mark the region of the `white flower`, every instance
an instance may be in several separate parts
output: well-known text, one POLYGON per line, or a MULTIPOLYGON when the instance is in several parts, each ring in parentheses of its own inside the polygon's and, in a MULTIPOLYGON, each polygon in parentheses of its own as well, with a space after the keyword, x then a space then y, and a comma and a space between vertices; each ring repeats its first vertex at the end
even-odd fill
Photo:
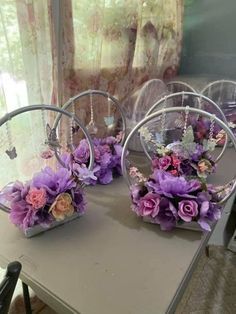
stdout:
POLYGON ((232 122, 229 122, 228 125, 230 128, 236 128, 236 124, 232 122))
POLYGON ((147 142, 152 140, 152 135, 149 131, 147 127, 141 127, 139 131, 139 132, 141 135, 147 142))

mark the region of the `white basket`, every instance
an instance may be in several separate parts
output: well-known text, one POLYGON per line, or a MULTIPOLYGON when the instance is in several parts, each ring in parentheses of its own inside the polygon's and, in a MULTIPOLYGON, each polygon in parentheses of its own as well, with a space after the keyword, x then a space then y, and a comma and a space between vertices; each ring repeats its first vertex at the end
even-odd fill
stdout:
POLYGON ((27 228, 24 232, 24 233, 27 238, 30 238, 39 234, 55 228, 59 226, 67 223, 83 215, 79 213, 74 213, 72 216, 68 217, 63 220, 59 221, 56 221, 56 220, 51 223, 49 227, 43 227, 40 225, 36 225, 33 227, 27 228))

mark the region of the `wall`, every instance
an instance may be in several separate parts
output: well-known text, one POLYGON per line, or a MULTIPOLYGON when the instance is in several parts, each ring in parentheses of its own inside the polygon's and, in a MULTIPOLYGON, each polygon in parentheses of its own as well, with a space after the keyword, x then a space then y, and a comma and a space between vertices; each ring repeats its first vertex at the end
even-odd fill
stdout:
POLYGON ((180 74, 189 75, 203 75, 216 76, 220 78, 236 78, 236 9, 236 0, 185 0, 186 5, 185 9, 184 30, 184 40, 181 63, 180 74))

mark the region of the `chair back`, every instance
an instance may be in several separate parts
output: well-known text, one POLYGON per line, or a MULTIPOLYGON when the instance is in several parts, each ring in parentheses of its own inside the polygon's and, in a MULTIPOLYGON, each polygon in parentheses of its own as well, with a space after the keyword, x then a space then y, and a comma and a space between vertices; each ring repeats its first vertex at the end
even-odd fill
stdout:
POLYGON ((16 286, 20 273, 22 267, 20 263, 16 261, 9 264, 8 264, 5 276, 0 285, 0 313, 3 314, 7 314, 9 310, 10 305, 13 295, 16 286))

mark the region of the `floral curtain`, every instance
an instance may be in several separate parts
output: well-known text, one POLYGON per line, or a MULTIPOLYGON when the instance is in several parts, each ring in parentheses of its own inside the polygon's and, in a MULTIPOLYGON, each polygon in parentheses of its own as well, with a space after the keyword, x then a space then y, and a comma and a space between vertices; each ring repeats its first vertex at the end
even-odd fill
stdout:
POLYGON ((84 0, 61 0, 61 16, 63 51, 61 59, 63 82, 61 89, 61 103, 81 91, 92 88, 100 89, 108 91, 122 100, 135 88, 151 78, 169 78, 175 75, 178 69, 180 58, 182 35, 183 5, 183 0, 94 0, 90 1, 84 0))

